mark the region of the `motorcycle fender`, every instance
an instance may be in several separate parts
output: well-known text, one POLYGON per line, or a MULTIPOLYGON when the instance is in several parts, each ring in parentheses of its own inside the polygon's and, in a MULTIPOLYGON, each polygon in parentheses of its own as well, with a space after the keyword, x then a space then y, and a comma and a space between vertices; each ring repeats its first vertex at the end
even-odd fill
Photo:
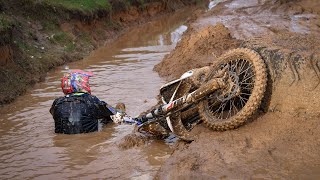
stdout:
POLYGON ((169 117, 167 117, 166 120, 167 120, 167 124, 172 133, 174 133, 173 127, 171 121, 169 117))
POLYGON ((160 88, 160 92, 167 87, 178 82, 182 81, 182 80, 192 76, 193 74, 193 70, 188 70, 190 71, 185 72, 180 78, 172 81, 164 85, 160 88))

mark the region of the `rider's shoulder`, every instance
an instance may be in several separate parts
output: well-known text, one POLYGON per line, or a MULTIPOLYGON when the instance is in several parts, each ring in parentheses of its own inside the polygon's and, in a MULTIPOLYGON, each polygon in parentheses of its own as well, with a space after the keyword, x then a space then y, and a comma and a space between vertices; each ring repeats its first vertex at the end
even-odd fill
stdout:
POLYGON ((101 100, 96 96, 91 94, 86 94, 86 97, 93 100, 93 101, 98 102, 101 100))
POLYGON ((66 98, 65 96, 61 96, 61 97, 56 98, 53 103, 53 105, 59 104, 61 102, 66 98))

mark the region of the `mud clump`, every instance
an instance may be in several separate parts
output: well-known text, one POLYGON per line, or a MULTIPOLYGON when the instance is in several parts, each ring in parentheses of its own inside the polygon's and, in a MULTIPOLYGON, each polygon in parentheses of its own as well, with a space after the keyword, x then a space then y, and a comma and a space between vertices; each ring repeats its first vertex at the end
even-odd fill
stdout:
POLYGON ((119 148, 124 150, 126 149, 130 149, 130 148, 142 146, 154 140, 162 140, 169 139, 169 132, 163 128, 163 127, 156 123, 154 124, 152 124, 144 128, 148 128, 140 131, 138 131, 138 127, 136 126, 133 131, 133 132, 127 135, 123 138, 121 140, 117 145, 119 148))
POLYGON ((171 53, 160 63, 156 65, 154 69, 162 76, 171 79, 178 77, 185 72, 191 69, 201 67, 208 65, 213 62, 216 57, 221 55, 224 52, 235 47, 239 46, 239 41, 231 37, 230 32, 226 27, 221 24, 217 24, 216 26, 210 26, 203 28, 198 31, 194 29, 189 29, 186 34, 184 38, 178 43, 176 49, 171 53))
POLYGON ((132 133, 127 135, 116 145, 119 147, 119 148, 124 150, 127 149, 133 148, 133 147, 145 145, 149 139, 148 137, 141 134, 136 133, 132 133))

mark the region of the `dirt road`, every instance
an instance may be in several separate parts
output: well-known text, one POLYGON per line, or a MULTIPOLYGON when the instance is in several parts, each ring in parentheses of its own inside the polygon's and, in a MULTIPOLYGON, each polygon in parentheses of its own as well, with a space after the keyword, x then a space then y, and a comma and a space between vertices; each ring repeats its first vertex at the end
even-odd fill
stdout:
POLYGON ((238 47, 248 47, 256 50, 266 62, 268 69, 268 89, 259 112, 253 121, 235 130, 222 132, 214 132, 209 130, 201 125, 197 127, 203 129, 198 139, 189 144, 180 143, 177 149, 162 167, 158 174, 159 179, 210 179, 214 178, 221 179, 318 179, 320 175, 320 155, 319 151, 320 145, 320 127, 318 123, 320 116, 319 84, 320 80, 320 53, 319 48, 320 38, 320 2, 315 0, 297 1, 273 0, 236 0, 220 2, 203 16, 197 18, 174 51, 170 54, 159 64, 155 68, 161 76, 171 79, 178 77, 184 72, 190 69, 207 65, 213 62, 215 58, 230 49, 238 47))

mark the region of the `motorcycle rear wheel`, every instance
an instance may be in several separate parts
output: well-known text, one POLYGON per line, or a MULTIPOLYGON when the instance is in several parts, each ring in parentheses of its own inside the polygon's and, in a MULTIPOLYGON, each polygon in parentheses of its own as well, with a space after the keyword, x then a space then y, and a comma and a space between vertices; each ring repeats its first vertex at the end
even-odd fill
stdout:
MULTIPOLYGON (((205 125, 213 130, 217 130, 222 131, 236 128, 245 123, 256 111, 260 105, 266 89, 267 81, 267 77, 266 66, 264 62, 258 54, 252 50, 244 48, 239 48, 230 51, 218 58, 216 62, 217 67, 223 68, 224 66, 229 65, 229 70, 239 78, 238 81, 240 93, 221 100, 221 102, 217 104, 216 99, 212 98, 210 100, 210 95, 199 103, 199 114, 205 125)), ((213 77, 208 76, 207 82, 213 77)))

